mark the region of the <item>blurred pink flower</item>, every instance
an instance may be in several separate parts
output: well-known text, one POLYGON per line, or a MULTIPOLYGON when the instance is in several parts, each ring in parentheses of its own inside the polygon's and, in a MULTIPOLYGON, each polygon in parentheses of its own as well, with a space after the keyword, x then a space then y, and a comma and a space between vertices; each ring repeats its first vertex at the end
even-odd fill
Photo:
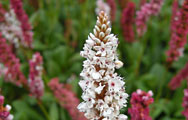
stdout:
POLYGON ((25 46, 31 47, 32 45, 33 37, 32 39, 33 35, 32 28, 29 22, 29 19, 27 15, 23 9, 23 5, 21 0, 10 0, 11 7, 14 11, 18 20, 20 21, 23 34, 25 46))
POLYGON ((146 24, 148 23, 146 23, 150 17, 150 16, 155 15, 157 15, 159 12, 163 2, 163 0, 152 0, 148 3, 146 3, 142 6, 141 7, 140 11, 137 11, 136 14, 137 15, 136 20, 137 32, 139 36, 141 36, 145 33, 147 29, 147 25, 146 24))
POLYGON ((96 2, 96 6, 97 6, 95 10, 97 15, 102 11, 104 11, 109 17, 110 15, 111 9, 109 5, 102 0, 97 0, 96 2))
POLYGON ((123 34, 124 38, 127 42, 133 42, 135 41, 134 36, 134 30, 133 25, 135 21, 134 17, 135 13, 135 6, 134 2, 128 2, 127 5, 127 7, 125 7, 122 13, 121 18, 121 26, 123 30, 123 34))
POLYGON ((77 107, 80 101, 79 100, 73 92, 68 88, 67 89, 67 85, 59 83, 59 79, 57 78, 55 78, 51 80, 48 85, 51 89, 58 100, 61 106, 67 110, 72 118, 72 120, 87 120, 84 116, 84 114, 78 111, 77 107))
POLYGON ((116 17, 116 12, 117 8, 115 0, 107 0, 107 3, 110 7, 110 14, 111 22, 115 22, 114 21, 116 17))
POLYGON ((41 55, 40 56, 40 52, 39 54, 38 52, 34 54, 32 59, 29 62, 30 67, 29 80, 29 86, 32 97, 33 96, 37 98, 41 98, 43 96, 44 90, 44 86, 42 78, 43 63, 43 59, 41 55))
POLYGON ((187 42, 188 23, 188 1, 186 0, 185 0, 181 9, 178 8, 178 1, 176 0, 174 0, 172 11, 173 15, 172 14, 171 27, 171 39, 169 43, 170 48, 169 49, 167 52, 167 61, 169 64, 170 65, 175 61, 177 61, 180 56, 183 56, 184 47, 187 42))
POLYGON ((6 105, 4 108, 3 104, 4 106, 4 96, 0 95, 0 120, 13 120, 13 115, 11 115, 9 111, 11 110, 11 106, 10 105, 6 105))
POLYGON ((188 89, 185 89, 184 92, 183 104, 181 105, 184 107, 184 111, 182 113, 186 118, 186 120, 188 120, 188 89))
POLYGON ((131 100, 131 108, 128 109, 128 112, 131 116, 131 120, 152 120, 152 119, 149 115, 149 105, 153 103, 154 101, 154 99, 152 97, 153 94, 152 91, 150 91, 147 93, 139 89, 137 91, 132 93, 131 100))
POLYGON ((9 46, 6 42, 6 41, 2 36, 0 32, 0 63, 2 63, 7 69, 6 73, 5 74, 5 81, 14 83, 14 84, 19 86, 24 84, 25 86, 27 83, 27 81, 23 73, 21 72, 20 67, 20 63, 18 58, 13 54, 11 46, 9 46))
POLYGON ((172 79, 169 84, 169 87, 173 90, 174 90, 180 86, 182 81, 187 78, 188 78, 188 62, 183 69, 174 77, 172 79))

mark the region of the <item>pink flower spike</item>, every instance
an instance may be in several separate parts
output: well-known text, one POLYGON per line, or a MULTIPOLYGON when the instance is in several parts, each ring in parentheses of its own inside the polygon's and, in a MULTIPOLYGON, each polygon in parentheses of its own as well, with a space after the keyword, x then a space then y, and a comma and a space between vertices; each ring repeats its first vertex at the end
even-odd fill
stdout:
POLYGON ((36 53, 32 56, 34 57, 29 61, 30 69, 29 78, 29 82, 28 82, 31 94, 33 96, 39 99, 40 98, 43 96, 44 90, 44 84, 42 78, 42 74, 43 66, 42 68, 43 63, 43 59, 41 55, 39 54, 41 53, 36 53))
POLYGON ((132 93, 131 100, 131 108, 128 109, 128 112, 131 116, 131 120, 152 120, 152 119, 149 115, 149 105, 153 103, 154 101, 154 99, 152 97, 153 94, 152 91, 150 91, 147 93, 139 89, 137 91, 132 93))
POLYGON ((23 35, 24 39, 23 40, 24 45, 28 47, 32 47, 32 43, 33 39, 32 36, 33 38, 32 28, 29 22, 29 21, 28 17, 23 8, 23 5, 21 0, 10 0, 11 7, 14 11, 18 20, 20 21, 23 35))
POLYGON ((174 90, 180 86, 182 81, 188 77, 188 62, 185 66, 177 75, 173 77, 169 84, 169 87, 173 90, 174 90))
POLYGON ((185 0, 181 9, 178 8, 178 1, 176 0, 174 0, 172 11, 173 13, 171 23, 171 39, 169 43, 170 48, 169 49, 167 52, 167 62, 170 66, 174 61, 177 61, 181 55, 182 57, 185 45, 187 42, 188 25, 188 1, 186 0, 185 0))
POLYGON ((4 70, 5 77, 5 81, 14 83, 14 84, 19 86, 24 85, 28 84, 27 83, 27 81, 23 73, 21 72, 20 67, 20 63, 18 58, 16 58, 16 57, 12 52, 12 48, 7 44, 5 39, 2 36, 0 32, 0 63, 1 63, 5 66, 7 70, 5 72, 4 70))
POLYGON ((163 1, 164 0, 152 0, 148 3, 146 3, 142 6, 141 7, 140 11, 137 11, 136 14, 137 15, 136 20, 137 32, 139 36, 141 36, 146 32, 147 28, 146 22, 149 20, 150 16, 155 15, 157 15, 159 12, 161 8, 163 1))
POLYGON ((135 4, 133 2, 129 2, 128 4, 127 2, 127 7, 125 7, 122 13, 121 22, 121 26, 123 30, 123 34, 124 38, 127 42, 133 42, 135 41, 134 36, 134 32, 133 25, 135 21, 134 19, 135 11, 135 4))
POLYGON ((84 114, 78 111, 77 107, 80 101, 79 100, 73 92, 69 89, 68 90, 65 84, 63 84, 59 83, 59 79, 57 78, 55 78, 51 80, 48 84, 49 88, 50 87, 53 92, 55 96, 58 100, 61 106, 67 110, 72 118, 72 120, 87 120, 84 116, 84 114))

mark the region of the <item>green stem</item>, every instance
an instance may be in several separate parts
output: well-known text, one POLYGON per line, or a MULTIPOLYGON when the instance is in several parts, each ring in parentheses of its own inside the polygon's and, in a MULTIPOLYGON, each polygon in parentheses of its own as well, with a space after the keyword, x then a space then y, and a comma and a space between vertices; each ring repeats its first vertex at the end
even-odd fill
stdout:
MULTIPOLYGON (((146 44, 147 44, 147 39, 145 40, 144 36, 142 39, 144 39, 142 44, 143 44, 143 49, 142 49, 142 52, 137 61, 137 66, 135 70, 135 74, 137 76, 139 75, 140 64, 141 64, 142 57, 144 56, 144 52, 146 48, 146 44)), ((141 39, 141 38, 140 39, 141 39)))
POLYGON ((41 100, 38 99, 37 102, 40 108, 44 114, 47 120, 50 120, 50 118, 47 111, 46 110, 41 101, 41 100))

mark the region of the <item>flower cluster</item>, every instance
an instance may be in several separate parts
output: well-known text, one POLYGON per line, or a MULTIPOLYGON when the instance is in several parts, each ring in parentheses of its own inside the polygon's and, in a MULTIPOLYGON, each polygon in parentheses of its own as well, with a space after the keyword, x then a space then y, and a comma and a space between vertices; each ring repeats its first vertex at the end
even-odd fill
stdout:
POLYGON ((96 2, 96 6, 97 6, 96 10, 95 10, 97 15, 102 11, 103 11, 108 15, 110 15, 111 11, 111 9, 109 5, 102 0, 97 0, 96 2))
POLYGON ((25 40, 23 42, 25 46, 30 47, 32 46, 32 40, 33 34, 31 30, 32 30, 32 28, 29 22, 28 16, 27 15, 23 9, 23 5, 21 0, 10 0, 11 7, 14 11, 18 20, 20 21, 21 25, 22 32, 23 36, 23 40, 25 40))
POLYGON ((157 15, 159 12, 163 2, 163 0, 151 0, 150 3, 145 3, 142 7, 141 5, 141 10, 136 12, 137 18, 136 16, 136 20, 137 32, 140 37, 141 36, 146 32, 147 28, 146 22, 147 22, 151 15, 157 15))
POLYGON ((116 11, 117 7, 116 9, 116 4, 115 0, 107 0, 107 3, 110 7, 110 17, 112 22, 115 20, 116 16, 116 11))
POLYGON ((34 57, 29 61, 30 68, 29 77, 28 84, 30 89, 31 95, 37 98, 41 98, 39 97, 43 96, 44 90, 44 86, 42 78, 43 63, 43 59, 41 55, 39 54, 41 53, 36 53, 32 56, 34 57))
POLYGON ((172 11, 173 13, 171 23, 171 39, 169 43, 170 47, 168 51, 167 52, 167 61, 170 65, 173 61, 177 61, 180 56, 183 56, 184 47, 187 42, 188 25, 188 1, 186 0, 185 0, 181 9, 179 11, 178 6, 178 1, 175 0, 174 3, 172 11))
POLYGON ((94 30, 94 34, 90 33, 84 47, 80 54, 83 57, 87 59, 83 63, 83 70, 80 74, 82 79, 79 84, 83 91, 82 98, 85 102, 80 103, 78 107, 80 111, 85 113, 86 118, 92 120, 126 120, 128 116, 121 114, 119 112, 122 107, 126 107, 127 99, 128 95, 125 91, 124 87, 125 83, 121 77, 115 72, 115 68, 118 69, 123 66, 122 62, 118 60, 118 56, 117 55, 116 50, 118 46, 118 40, 114 34, 110 34, 111 32, 110 23, 108 20, 108 16, 102 10, 99 14, 94 30))
POLYGON ((6 105, 4 108, 3 104, 4 106, 4 96, 1 96, 0 94, 0 120, 13 120, 13 115, 11 115, 9 111, 11 110, 11 106, 10 105, 6 105))
POLYGON ((173 90, 174 90, 180 86, 182 81, 187 78, 188 78, 188 62, 183 69, 174 77, 172 79, 170 83, 169 82, 169 87, 173 90))
POLYGON ((22 3, 21 0, 10 0, 11 6, 9 11, 6 11, 0 3, 0 7, 0 27, 0 32, 2 33, 3 37, 11 43, 15 45, 17 48, 21 45, 25 46, 26 47, 31 47, 32 45, 32 38, 33 34, 31 30, 31 26, 28 21, 28 17, 26 13, 25 12, 22 7, 22 3))
POLYGON ((3 37, 11 43, 15 45, 15 46, 17 49, 20 45, 20 41, 22 38, 22 31, 20 27, 20 23, 16 18, 16 16, 13 10, 10 10, 10 12, 6 12, 4 15, 4 20, 1 24, 0 22, 0 30, 2 33, 3 37))
POLYGON ((5 72, 5 81, 14 83, 14 84, 19 86, 25 84, 27 84, 27 81, 25 77, 21 71, 20 68, 20 63, 18 58, 13 54, 12 49, 6 42, 6 41, 2 36, 0 32, 0 63, 2 63, 7 70, 5 72))
POLYGON ((123 34, 124 38, 127 42, 133 42, 135 41, 134 36, 134 32, 133 25, 135 21, 134 19, 135 9, 135 4, 133 2, 129 2, 128 4, 127 2, 127 7, 125 8, 124 9, 122 13, 121 22, 121 26, 123 30, 123 34))
POLYGON ((58 100, 61 106, 67 110, 72 118, 72 120, 87 120, 82 113, 80 113, 77 109, 77 105, 79 104, 79 100, 76 96, 71 90, 66 87, 66 85, 59 83, 59 79, 57 78, 55 78, 51 80, 48 85, 51 89, 58 100))
POLYGON ((153 103, 154 99, 152 97, 153 94, 152 91, 150 91, 147 93, 139 89, 137 91, 132 93, 131 100, 131 108, 128 109, 128 111, 131 116, 131 120, 152 120, 152 119, 149 115, 149 105, 153 103))
POLYGON ((182 113, 186 118, 186 120, 188 120, 188 89, 185 89, 184 92, 183 104, 181 105, 184 107, 184 111, 182 113))

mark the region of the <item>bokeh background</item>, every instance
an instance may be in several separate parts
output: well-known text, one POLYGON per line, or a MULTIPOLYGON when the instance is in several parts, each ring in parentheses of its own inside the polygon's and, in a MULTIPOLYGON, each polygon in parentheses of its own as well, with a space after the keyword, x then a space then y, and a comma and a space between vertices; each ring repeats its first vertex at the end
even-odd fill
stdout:
MULTIPOLYGON (((42 99, 45 108, 50 116, 50 120, 71 120, 71 118, 66 110, 60 106, 47 85, 51 78, 59 77, 61 83, 68 83, 72 85, 72 89, 81 100, 81 96, 82 92, 78 84, 80 78, 79 74, 82 70, 82 63, 84 59, 80 55, 80 51, 81 51, 89 33, 93 31, 94 26, 96 22, 96 15, 95 11, 96 7, 96 0, 23 0, 24 8, 28 14, 33 27, 34 37, 33 50, 26 49, 17 51, 17 55, 20 59, 22 64, 22 70, 27 77, 29 70, 28 60, 35 51, 39 51, 44 59, 44 71, 43 78, 45 85, 45 93, 42 99)), ((171 68, 167 70, 166 59, 166 51, 169 47, 168 43, 170 39, 170 24, 172 0, 165 0, 159 15, 151 17, 148 23, 148 30, 143 37, 135 37, 136 42, 132 43, 127 43, 124 39, 120 22, 122 9, 116 0, 117 8, 115 21, 112 24, 112 33, 116 34, 120 42, 118 49, 119 59, 124 62, 124 67, 117 71, 125 79, 126 85, 126 91, 129 95, 138 88, 147 91, 152 90, 154 94, 154 103, 150 106, 151 110, 150 114, 154 120, 185 120, 181 113, 183 110, 182 106, 183 96, 183 91, 186 87, 186 82, 184 81, 181 87, 174 91, 172 91, 168 88, 168 84, 171 79, 185 64, 188 60, 188 56, 187 54, 188 50, 186 45, 184 56, 180 58, 177 62, 174 62, 171 68)), ((28 91, 23 88, 15 86, 10 83, 5 83, 2 78, 0 81, 0 88, 2 88, 2 93, 6 99, 6 103, 10 104, 13 108, 11 112, 14 116, 14 120, 45 120, 45 117, 38 105, 36 99, 28 95, 28 91)), ((3 5, 8 7, 10 1, 6 0, 0 0, 3 4, 3 5)), ((139 0, 132 0, 135 2, 137 11, 139 8, 139 0)), ((124 108, 121 112, 127 114, 128 108, 124 108)))

